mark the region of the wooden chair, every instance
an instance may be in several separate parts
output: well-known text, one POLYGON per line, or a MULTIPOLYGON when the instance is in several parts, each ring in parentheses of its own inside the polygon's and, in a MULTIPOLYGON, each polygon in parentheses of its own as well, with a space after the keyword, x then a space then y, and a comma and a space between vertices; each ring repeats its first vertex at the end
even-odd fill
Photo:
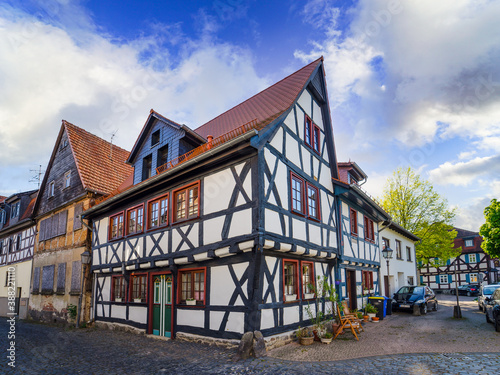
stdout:
POLYGON ((342 306, 342 310, 345 316, 350 319, 353 323, 358 323, 359 325, 358 332, 363 331, 364 333, 364 329, 361 323, 362 321, 355 312, 350 312, 348 305, 346 300, 343 300, 341 304, 342 306))
POLYGON ((334 337, 334 339, 346 328, 350 328, 350 329, 357 341, 359 341, 359 339, 356 333, 357 330, 359 334, 359 327, 362 325, 359 323, 355 323, 353 322, 348 318, 342 315, 340 309, 339 304, 337 304, 337 311, 341 326, 334 337))

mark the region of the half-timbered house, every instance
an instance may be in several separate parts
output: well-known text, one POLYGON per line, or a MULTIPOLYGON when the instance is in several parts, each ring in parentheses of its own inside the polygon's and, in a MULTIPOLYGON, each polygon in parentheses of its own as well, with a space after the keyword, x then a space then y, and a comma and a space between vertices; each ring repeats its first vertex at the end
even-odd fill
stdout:
POLYGON ((449 292, 454 289, 458 285, 470 284, 493 283, 498 282, 498 273, 490 256, 483 251, 481 244, 483 240, 479 233, 458 228, 454 228, 457 232, 457 236, 454 241, 454 248, 461 248, 461 253, 458 257, 446 260, 444 265, 437 267, 426 265, 420 268, 420 282, 435 290, 442 292, 449 292))
POLYGON ((112 195, 83 214, 93 222, 94 319, 98 322, 127 325, 148 333, 168 337, 197 335, 222 339, 239 339, 245 331, 260 330, 266 337, 290 331, 309 322, 304 308, 315 298, 311 286, 318 276, 326 276, 332 284, 335 280, 335 267, 338 254, 337 213, 332 178, 338 179, 335 154, 322 59, 319 59, 191 132, 188 128, 151 111, 127 162, 134 167, 133 177, 112 195))
POLYGON ((32 260, 34 249, 36 225, 32 217, 33 209, 38 190, 34 190, 15 194, 0 201, 0 316, 17 316, 24 320, 27 316, 31 276, 32 260))
MULTIPOLYGON (((34 215, 37 221, 37 232, 33 265, 31 296, 29 306, 29 314, 32 319, 54 322, 64 322, 68 319, 67 309, 68 305, 77 305, 82 288, 82 275, 81 254, 86 250, 90 251, 91 232, 80 217, 83 210, 89 208, 97 198, 107 195, 123 182, 132 172, 132 168, 124 163, 130 153, 68 122, 63 120, 51 157, 46 170, 34 208, 34 215)), ((89 315, 87 306, 91 295, 89 282, 84 292, 82 316, 87 319, 89 315)))
POLYGON ((355 162, 338 162, 339 180, 334 182, 335 186, 335 194, 339 198, 337 202, 341 236, 339 245, 341 249, 339 265, 340 293, 342 298, 348 298, 350 309, 362 308, 364 298, 368 295, 380 294, 380 247, 378 231, 380 224, 390 221, 390 217, 361 186, 366 180, 367 176, 364 172, 355 162))
POLYGON ((412 233, 392 221, 391 223, 379 229, 379 241, 382 251, 386 246, 393 250, 392 259, 389 260, 389 269, 387 269, 387 261, 381 258, 381 275, 383 279, 383 288, 381 288, 381 293, 388 297, 392 297, 395 292, 401 287, 407 285, 411 285, 416 286, 419 281, 417 278, 417 262, 416 258, 415 245, 420 239, 412 233))

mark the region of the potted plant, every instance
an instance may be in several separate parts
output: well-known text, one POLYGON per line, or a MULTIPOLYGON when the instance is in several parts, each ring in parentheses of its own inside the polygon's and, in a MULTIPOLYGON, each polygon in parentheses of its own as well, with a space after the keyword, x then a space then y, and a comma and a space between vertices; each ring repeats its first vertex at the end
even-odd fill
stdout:
POLYGON ((186 299, 186 305, 196 305, 196 300, 193 298, 190 298, 186 299))
POLYGON ((296 332, 296 336, 299 341, 300 345, 309 345, 313 344, 314 340, 314 337, 309 329, 305 327, 303 328, 299 327, 299 328, 296 332))
POLYGON ((376 315, 378 311, 378 309, 374 306, 370 304, 366 304, 365 309, 366 314, 373 320, 373 319, 376 315))
POLYGON ((321 338, 321 342, 325 344, 329 344, 331 343, 333 338, 333 334, 329 332, 326 332, 322 334, 321 338))

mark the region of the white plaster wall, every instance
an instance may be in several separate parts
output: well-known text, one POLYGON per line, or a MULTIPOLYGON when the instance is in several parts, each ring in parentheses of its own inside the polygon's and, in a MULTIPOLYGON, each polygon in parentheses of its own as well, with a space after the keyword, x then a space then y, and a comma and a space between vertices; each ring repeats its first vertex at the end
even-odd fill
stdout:
POLYGON ((306 230, 305 223, 302 221, 292 218, 292 220, 293 238, 302 240, 306 241, 306 230))
POLYGON ((282 206, 285 209, 290 210, 290 206, 289 191, 287 182, 288 180, 287 169, 284 163, 278 160, 278 168, 276 176, 275 183, 278 193, 279 193, 282 206))
POLYGON ((315 100, 313 100, 313 116, 312 118, 314 122, 320 129, 324 130, 323 119, 323 118, 320 107, 319 106, 315 100))
MULTIPOLYGON (((235 286, 232 280, 228 266, 211 267, 211 289, 213 292, 210 297, 211 305, 215 305, 228 306, 232 295, 235 290, 235 286)), ((248 261, 243 263, 235 264, 232 265, 237 278, 240 279, 248 266, 248 261)), ((234 306, 244 306, 243 301, 239 295, 234 306)), ((240 286, 247 297, 247 281, 240 286)))
MULTIPOLYGON (((279 260, 277 258, 271 257, 265 257, 265 259, 267 266, 271 273, 272 273, 276 264, 279 260)), ((278 277, 280 270, 278 265, 277 277, 274 278, 273 285, 275 292, 277 301, 279 301, 281 297, 280 298, 279 289, 279 275, 278 277)), ((264 277, 263 288, 263 290, 267 290, 269 285, 267 280, 268 279, 264 277)), ((272 302, 272 298, 270 293, 267 299, 264 303, 268 303, 272 302)))
MULTIPOLYGON (((232 332, 244 333, 244 313, 238 312, 230 312, 226 326, 225 331, 232 332)), ((215 330, 219 330, 225 312, 211 312, 210 317, 210 329, 215 330)))
POLYGON ((300 144, 302 158, 303 168, 303 170, 307 175, 312 176, 311 164, 310 159, 311 152, 303 146, 301 145, 300 144))
POLYGON ((286 158, 291 162, 297 166, 298 168, 302 168, 301 167, 299 152, 299 146, 297 142, 288 134, 286 136, 286 158))
MULTIPOLYGON (((313 170, 312 177, 316 179, 318 179, 319 173, 319 169, 320 163, 319 159, 315 156, 313 154, 313 170)), ((329 173, 329 172, 326 168, 321 172, 324 173, 329 173)))
POLYGON ((283 152, 283 129, 280 127, 276 132, 272 139, 271 138, 270 144, 277 150, 282 154, 283 152))
POLYGON ((313 243, 318 245, 323 246, 322 242, 321 229, 319 226, 312 222, 308 224, 309 234, 309 241, 313 243))
POLYGON ((203 328, 204 326, 204 314, 205 314, 204 310, 186 309, 178 309, 177 318, 177 324, 180 325, 203 328))
POLYGON ((218 242, 222 240, 222 229, 224 224, 225 216, 221 216, 211 219, 203 221, 204 229, 203 233, 204 237, 204 244, 206 245, 212 243, 218 242))
MULTIPOLYGON (((275 211, 266 208, 265 211, 265 227, 266 231, 267 231, 281 235, 286 236, 287 234, 282 232, 280 217, 279 219, 279 214, 275 211)), ((285 220, 289 218, 285 216, 285 220)), ((286 232, 287 228, 285 228, 286 232)))
POLYGON ((295 133, 296 129, 295 121, 295 117, 294 110, 292 109, 284 121, 284 123, 291 131, 295 133))
POLYGON ((330 211, 331 207, 334 203, 334 198, 331 196, 327 195, 327 193, 321 190, 320 192, 321 214, 321 221, 327 225, 331 217, 332 221, 333 219, 332 225, 333 223, 334 227, 336 222, 334 214, 330 216, 330 211))
POLYGON ((146 307, 140 306, 133 306, 129 307, 129 320, 144 324, 148 323, 147 322, 147 314, 148 312, 146 307))
POLYGON ((229 237, 234 237, 238 236, 252 233, 252 209, 249 209, 244 210, 233 213, 233 215, 229 231, 229 237))
POLYGON ((229 168, 204 178, 204 190, 203 195, 204 215, 220 211, 228 208, 232 192, 235 186, 235 182, 231 170, 229 168))
POLYGON ((298 322, 299 320, 299 310, 297 306, 293 306, 287 307, 285 306, 283 309, 283 319, 284 325, 292 324, 298 322))
POLYGON ((21 288, 21 298, 30 298, 30 292, 32 269, 32 259, 26 261, 13 264, 7 265, 0 267, 0 297, 8 297, 9 286, 7 286, 7 276, 10 268, 11 277, 14 277, 16 292, 17 294, 17 288, 21 288))
POLYGON ((112 305, 111 308, 111 317, 121 319, 126 319, 126 306, 114 305, 112 305))
POLYGON ((111 285, 111 276, 109 277, 99 278, 100 285, 102 285, 102 300, 105 301, 110 301, 111 285))
POLYGON ((102 244, 108 242, 108 228, 109 222, 108 217, 99 220, 99 229, 98 234, 100 243, 102 244))
POLYGON ((274 316, 273 309, 263 309, 261 312, 261 328, 262 330, 272 328, 274 328, 274 316))
POLYGON ((308 115, 308 116, 312 118, 312 112, 311 114, 312 108, 312 98, 308 91, 304 90, 298 100, 298 103, 308 115))
MULTIPOLYGON (((195 223, 188 236, 188 238, 195 247, 197 248, 198 244, 199 236, 198 238, 199 223, 195 223)), ((182 240, 182 238, 180 234, 175 230, 171 231, 172 237, 172 250, 174 251, 178 246, 182 240)), ((185 241, 179 250, 179 251, 188 250, 189 246, 185 241)), ((186 233, 189 227, 189 225, 185 225, 185 226, 179 228, 184 232, 185 233, 186 233)))
MULTIPOLYGON (((298 126, 299 136, 300 139, 304 139, 304 134, 305 118, 305 114, 303 110, 298 106, 296 104, 295 109, 296 107, 297 117, 297 122, 298 126)), ((292 130, 295 132, 295 131, 293 128, 292 130)))

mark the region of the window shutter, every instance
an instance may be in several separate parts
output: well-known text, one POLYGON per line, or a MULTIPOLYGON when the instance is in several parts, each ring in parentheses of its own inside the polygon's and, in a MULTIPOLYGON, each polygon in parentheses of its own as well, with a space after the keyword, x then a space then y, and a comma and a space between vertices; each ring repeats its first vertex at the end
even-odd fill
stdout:
POLYGON ((448 275, 448 283, 452 283, 452 275, 448 275))
POLYGON ((74 220, 73 225, 73 231, 78 230, 82 228, 82 223, 80 217, 79 217, 83 211, 83 203, 80 203, 75 206, 74 220))
POLYGON ((53 293, 54 283, 54 277, 55 265, 50 265, 48 266, 44 266, 42 269, 42 294, 51 294, 53 293))
POLYGON ((73 261, 72 264, 71 285, 71 292, 75 293, 79 293, 80 291, 81 270, 81 262, 79 261, 73 261))
POLYGON ((57 236, 62 235, 66 233, 67 219, 67 217, 68 211, 66 210, 59 213, 58 225, 57 236))
POLYGON ((466 262, 468 265, 469 261, 469 255, 467 254, 468 255, 464 255, 465 260, 465 264, 466 262))
POLYGON ((40 285, 40 267, 35 267, 34 270, 33 278, 33 282, 32 293, 39 293, 40 285))
POLYGON ((468 274, 466 274, 466 283, 470 283, 470 275, 468 274))
POLYGON ((60 263, 59 265, 58 263, 57 278, 57 287, 56 292, 59 294, 64 294, 65 292, 65 285, 66 279, 65 281, 66 273, 66 263, 60 263))
POLYGON ((58 228, 59 213, 54 215, 53 215, 51 219, 51 227, 50 231, 49 238, 53 238, 53 237, 57 236, 58 228))
POLYGON ((440 284, 440 276, 438 275, 436 275, 435 278, 436 283, 439 284, 440 284))
POLYGON ((45 224, 45 220, 43 220, 40 222, 39 231, 39 242, 43 241, 44 239, 44 232, 45 224))

